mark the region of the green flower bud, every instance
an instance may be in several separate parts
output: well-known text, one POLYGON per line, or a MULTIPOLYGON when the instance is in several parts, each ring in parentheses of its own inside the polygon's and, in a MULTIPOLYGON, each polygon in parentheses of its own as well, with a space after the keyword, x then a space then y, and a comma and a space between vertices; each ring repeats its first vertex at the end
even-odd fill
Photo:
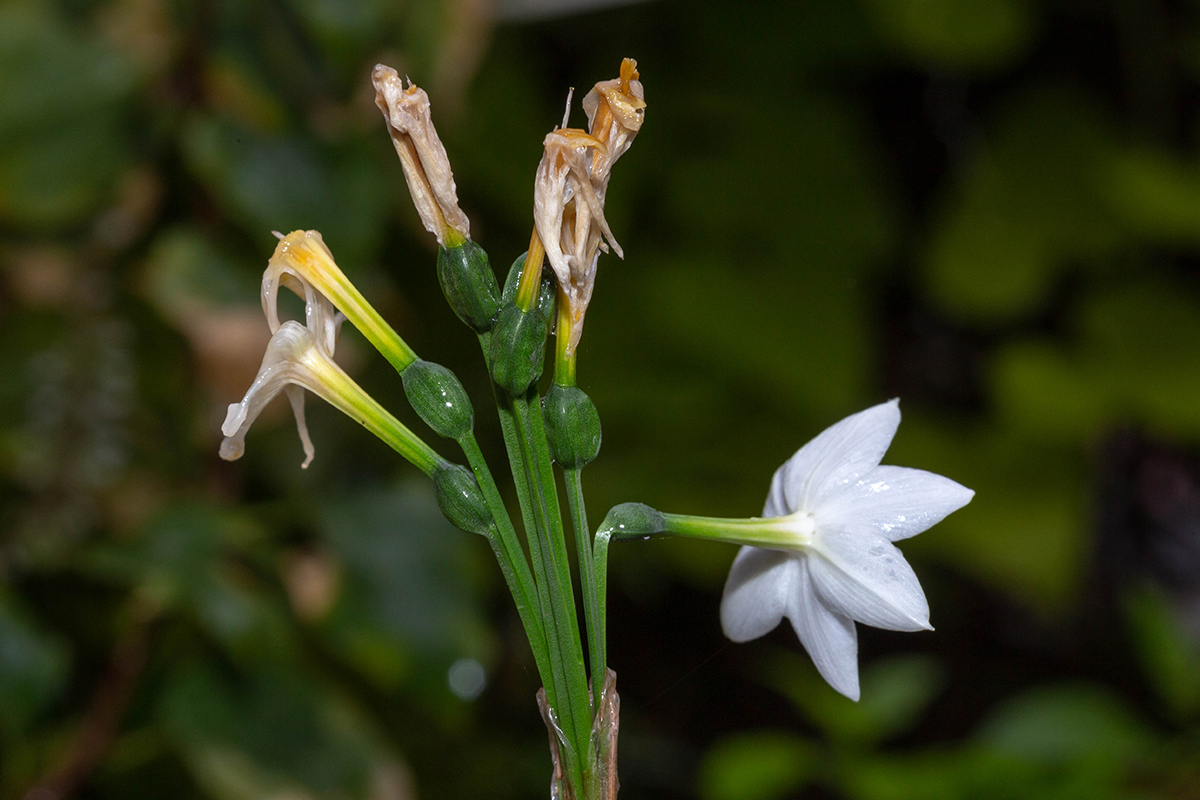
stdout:
POLYGON ((456 440, 471 432, 473 425, 473 408, 469 398, 456 376, 446 367, 424 360, 418 360, 411 363, 401 374, 405 391, 410 403, 419 416, 439 435, 456 440))
POLYGON ((447 519, 458 528, 467 532, 488 536, 493 518, 475 478, 471 471, 460 465, 446 462, 433 473, 436 501, 447 519))
POLYGON ((546 435, 551 455, 564 469, 579 469, 594 460, 598 454, 601 443, 601 427, 597 408, 585 392, 574 386, 567 387, 554 383, 543 400, 543 411, 546 435))
POLYGON ((615 540, 639 537, 644 537, 665 532, 665 521, 662 513, 644 504, 638 503, 625 503, 613 507, 608 513, 598 529, 597 536, 605 535, 615 540))
POLYGON ((492 332, 491 347, 491 368, 493 380, 512 396, 522 395, 540 378, 544 365, 544 348, 547 332, 546 320, 537 309, 526 314, 514 305, 505 305, 492 332))
MULTIPOLYGON (((538 308, 548 320, 554 318, 557 282, 553 272, 543 267, 542 280, 539 289, 538 308)), ((502 304, 507 305, 515 302, 516 295, 527 254, 522 254, 513 263, 506 278, 501 300, 502 304)))
POLYGON ((463 322, 478 332, 485 332, 492 328, 500 307, 498 286, 485 251, 472 241, 466 240, 461 246, 439 249, 437 260, 437 270, 439 281, 449 305, 463 322))

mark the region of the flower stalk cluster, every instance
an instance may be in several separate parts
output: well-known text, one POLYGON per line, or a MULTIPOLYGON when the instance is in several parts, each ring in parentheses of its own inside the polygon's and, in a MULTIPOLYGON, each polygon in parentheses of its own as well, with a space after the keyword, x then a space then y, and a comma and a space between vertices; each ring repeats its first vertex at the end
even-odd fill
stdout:
POLYGON ((313 392, 367 428, 431 479, 440 508, 454 525, 487 539, 517 608, 542 682, 537 702, 548 728, 553 766, 552 798, 615 799, 619 700, 606 649, 607 554, 611 542, 660 534, 740 543, 722 604, 721 621, 728 636, 738 642, 763 635, 787 616, 820 671, 836 690, 858 699, 855 622, 906 631, 928 628, 928 607, 914 573, 892 542, 920 532, 969 500, 972 492, 938 475, 878 465, 900 421, 895 400, 838 422, 803 448, 777 472, 762 518, 724 519, 665 514, 641 504, 618 505, 594 532, 585 508, 582 471, 600 453, 601 433, 597 408, 577 384, 578 347, 602 252, 624 255, 603 213, 612 169, 642 128, 646 103, 634 60, 625 59, 617 78, 596 84, 583 100, 588 128, 570 128, 570 100, 562 124, 547 134, 534 177, 533 229, 528 251, 515 261, 502 291, 483 248, 471 240, 469 220, 460 208, 449 159, 434 127, 428 95, 383 64, 372 72, 376 95, 418 215, 439 246, 437 276, 451 308, 477 335, 488 372, 524 531, 519 533, 473 433, 475 409, 454 373, 418 356, 355 288, 317 231, 282 233, 263 275, 261 298, 272 337, 258 374, 242 401, 228 407, 221 457, 240 458, 248 429, 269 401, 283 391, 292 404, 308 466, 315 453, 304 418, 304 390, 313 392), (450 463, 361 389, 333 360, 343 321, 348 321, 397 369, 409 403, 433 433, 458 443, 467 465, 450 463), (306 302, 304 320, 280 320, 279 289, 292 290, 306 302), (572 565, 554 465, 562 474, 577 563, 572 565), (543 396, 540 380, 553 335, 554 371, 543 396), (575 597, 578 578, 583 602, 582 627, 575 597))

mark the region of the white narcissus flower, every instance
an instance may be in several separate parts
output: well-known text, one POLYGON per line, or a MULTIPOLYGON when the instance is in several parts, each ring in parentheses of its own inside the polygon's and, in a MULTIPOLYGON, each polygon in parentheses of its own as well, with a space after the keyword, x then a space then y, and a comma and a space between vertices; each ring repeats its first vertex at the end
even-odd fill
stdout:
POLYGON ((930 629, 928 604, 915 574, 893 542, 919 534, 971 500, 974 492, 947 478, 921 470, 879 465, 901 421, 897 400, 892 400, 851 416, 825 430, 796 453, 775 473, 762 517, 774 530, 770 549, 744 545, 732 565, 721 605, 721 624, 728 638, 741 643, 767 634, 787 616, 820 673, 833 688, 853 700, 859 699, 856 621, 879 628, 904 631, 930 629))

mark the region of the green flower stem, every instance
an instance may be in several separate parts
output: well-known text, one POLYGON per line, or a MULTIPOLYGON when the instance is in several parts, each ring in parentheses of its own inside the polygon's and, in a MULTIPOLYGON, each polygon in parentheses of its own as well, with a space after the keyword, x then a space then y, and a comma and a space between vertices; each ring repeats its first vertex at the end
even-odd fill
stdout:
MULTIPOLYGON (((607 574, 607 559, 610 542, 613 537, 613 530, 602 525, 597 531, 594 539, 592 556, 593 570, 593 591, 595 598, 597 613, 589 629, 589 642, 594 638, 606 647, 607 574)), ((593 654, 595 650, 594 644, 592 648, 593 654)))
POLYGON ((503 502, 496 484, 472 432, 458 440, 476 477, 495 522, 492 546, 516 605, 532 650, 539 674, 546 683, 552 676, 548 654, 545 627, 535 584, 526 556, 503 502))
POLYGON ((418 357, 349 280, 337 265, 322 244, 320 248, 305 245, 296 247, 286 258, 291 267, 304 277, 316 289, 328 299, 400 373, 418 357))
MULTIPOLYGON (((493 517, 492 533, 488 537, 520 615, 540 674, 545 678, 550 675, 545 627, 529 567, 494 481, 472 432, 459 439, 493 517)), ((328 297, 401 374, 419 359, 416 354, 330 260, 322 269, 306 270, 315 287, 328 297)), ((326 367, 331 374, 339 374, 343 381, 324 381, 335 396, 327 399, 366 426, 430 477, 444 460, 377 403, 331 362, 326 367)))
POLYGON ((513 400, 523 459, 529 472, 535 528, 544 539, 543 555, 546 575, 550 585, 551 611, 554 616, 561 659, 564 667, 566 696, 558 711, 565 731, 572 737, 577 754, 585 754, 590 737, 591 714, 580 634, 556 484, 545 436, 539 398, 534 389, 528 395, 513 400))
POLYGON ((400 422, 367 393, 333 362, 323 357, 305 358, 305 364, 313 373, 313 382, 303 381, 304 386, 361 424, 429 477, 446 461, 419 437, 400 422))
POLYGON ((596 637, 600 642, 606 642, 606 604, 608 551, 611 540, 628 540, 647 537, 664 531, 663 515, 656 510, 642 504, 626 503, 611 509, 596 531, 592 553, 594 576, 593 583, 595 590, 598 613, 595 621, 596 637))
MULTIPOLYGON (((540 611, 547 637, 554 637, 554 621, 549 612, 550 605, 549 588, 542 570, 543 562, 540 539, 536 536, 530 522, 534 518, 528 472, 521 456, 522 451, 511 399, 493 382, 493 394, 510 463, 510 467, 526 531, 540 611)), ((553 673, 548 681, 543 677, 548 702, 552 708, 557 708, 557 689, 559 682, 553 673)), ((491 333, 486 331, 478 336, 486 365, 490 371, 491 333)), ((547 652, 553 663, 557 663, 555 648, 547 647, 547 652)))
POLYGON ((557 314, 554 383, 566 387, 572 387, 576 385, 576 352, 569 352, 570 333, 573 322, 569 305, 560 289, 557 304, 557 314))
POLYGON ((508 551, 508 545, 502 532, 502 526, 493 522, 488 539, 516 606, 532 651, 539 676, 544 683, 552 676, 552 672, 543 621, 535 589, 532 584, 528 564, 523 557, 515 564, 508 551), (524 579, 520 575, 522 568, 525 574, 524 579))
MULTIPOLYGON (((524 522, 538 601, 547 641, 546 651, 550 665, 550 673, 541 675, 548 705, 557 715, 567 704, 563 702, 568 698, 567 664, 563 660, 560 646, 561 638, 551 596, 551 584, 547 567, 547 537, 536 518, 533 482, 524 453, 525 449, 519 430, 514 400, 493 383, 493 392, 513 478, 524 522)), ((582 766, 573 746, 560 749, 564 767, 573 786, 582 785, 582 766)), ((490 372, 491 332, 483 332, 478 336, 486 364, 490 372)), ((564 727, 564 733, 572 739, 576 736, 574 728, 564 727)))
POLYGON ((582 469, 565 469, 564 474, 569 508, 574 528, 584 606, 590 660, 593 707, 593 716, 605 683, 606 657, 606 642, 603 629, 604 612, 596 580, 592 538, 587 519, 581 477, 582 469))
POLYGON ((498 407, 504 437, 524 522, 540 610, 547 637, 547 654, 551 664, 550 680, 544 683, 548 703, 551 708, 558 710, 560 697, 565 697, 566 677, 558 645, 557 617, 552 612, 551 588, 546 569, 545 540, 540 528, 535 522, 534 497, 530 476, 524 459, 521 438, 518 432, 516 416, 510 401, 497 391, 498 407))
MULTIPOLYGON (((540 674, 544 681, 549 674, 545 628, 529 566, 494 480, 472 432, 458 439, 484 496, 494 521, 494 534, 488 537, 522 620, 540 674)), ((333 280, 321 286, 347 317, 384 356, 400 374, 419 360, 417 356, 349 281, 333 280)))
POLYGON ((356 288, 347 281, 344 285, 332 284, 328 287, 331 293, 327 295, 334 304, 363 335, 393 366, 398 372, 402 372, 408 365, 417 360, 417 355, 401 338, 379 313, 370 305, 356 288))
POLYGON ((531 311, 538 303, 542 274, 542 269, 545 252, 540 239, 535 228, 531 236, 530 244, 526 253, 515 298, 515 305, 526 312, 531 311))
POLYGON ((760 547, 794 549, 808 545, 812 539, 812 521, 807 515, 796 515, 774 518, 756 518, 738 519, 669 514, 662 514, 663 532, 676 536, 760 547))
MULTIPOLYGON (((473 433, 469 431, 457 440, 466 456, 493 518, 493 534, 488 537, 515 603, 532 650, 537 668, 543 679, 550 674, 545 628, 529 566, 494 480, 473 433)), ((416 355, 351 284, 347 281, 330 283, 330 289, 346 296, 345 308, 352 309, 353 315, 346 315, 401 374, 419 360, 416 355)))

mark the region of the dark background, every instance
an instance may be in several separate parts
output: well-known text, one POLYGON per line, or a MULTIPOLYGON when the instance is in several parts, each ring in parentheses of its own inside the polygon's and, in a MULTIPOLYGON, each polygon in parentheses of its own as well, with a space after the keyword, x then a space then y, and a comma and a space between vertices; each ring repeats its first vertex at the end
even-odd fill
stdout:
MULTIPOLYGON (((529 240, 533 171, 568 90, 616 76, 621 57, 637 57, 649 104, 644 128, 612 179, 606 213, 627 258, 603 257, 580 351, 580 383, 601 409, 605 448, 584 476, 593 525, 612 504, 638 500, 668 511, 733 516, 758 514, 773 470, 820 429, 866 406, 899 395, 905 420, 885 461, 946 474, 978 492, 970 506, 904 546, 929 596, 936 633, 903 634, 860 628, 863 700, 856 706, 823 685, 788 626, 745 646, 725 641, 716 614, 733 547, 677 541, 618 544, 610 557, 610 656, 622 698, 622 798, 1200 798, 1200 3, 1147 0, 815 0, 793 3, 651 2, 584 12, 486 0, 9 0, 0 12, 0 793, 13 798, 545 798, 551 764, 533 698, 538 682, 511 603, 484 543, 443 523, 423 478, 353 422, 315 400, 308 415, 318 454, 308 471, 282 401, 254 426, 241 462, 218 460, 219 422, 252 380, 268 336, 256 288, 279 229, 319 228, 346 273, 420 354, 455 369, 477 403, 477 430, 492 465, 503 465, 502 445, 474 338, 444 306, 433 269, 435 252, 411 206, 368 79, 380 60, 427 88, 473 230, 501 277, 529 240), (455 695, 448 674, 486 674, 476 699, 455 695)), ((391 368, 347 326, 338 359, 379 400, 422 433, 391 368)))

